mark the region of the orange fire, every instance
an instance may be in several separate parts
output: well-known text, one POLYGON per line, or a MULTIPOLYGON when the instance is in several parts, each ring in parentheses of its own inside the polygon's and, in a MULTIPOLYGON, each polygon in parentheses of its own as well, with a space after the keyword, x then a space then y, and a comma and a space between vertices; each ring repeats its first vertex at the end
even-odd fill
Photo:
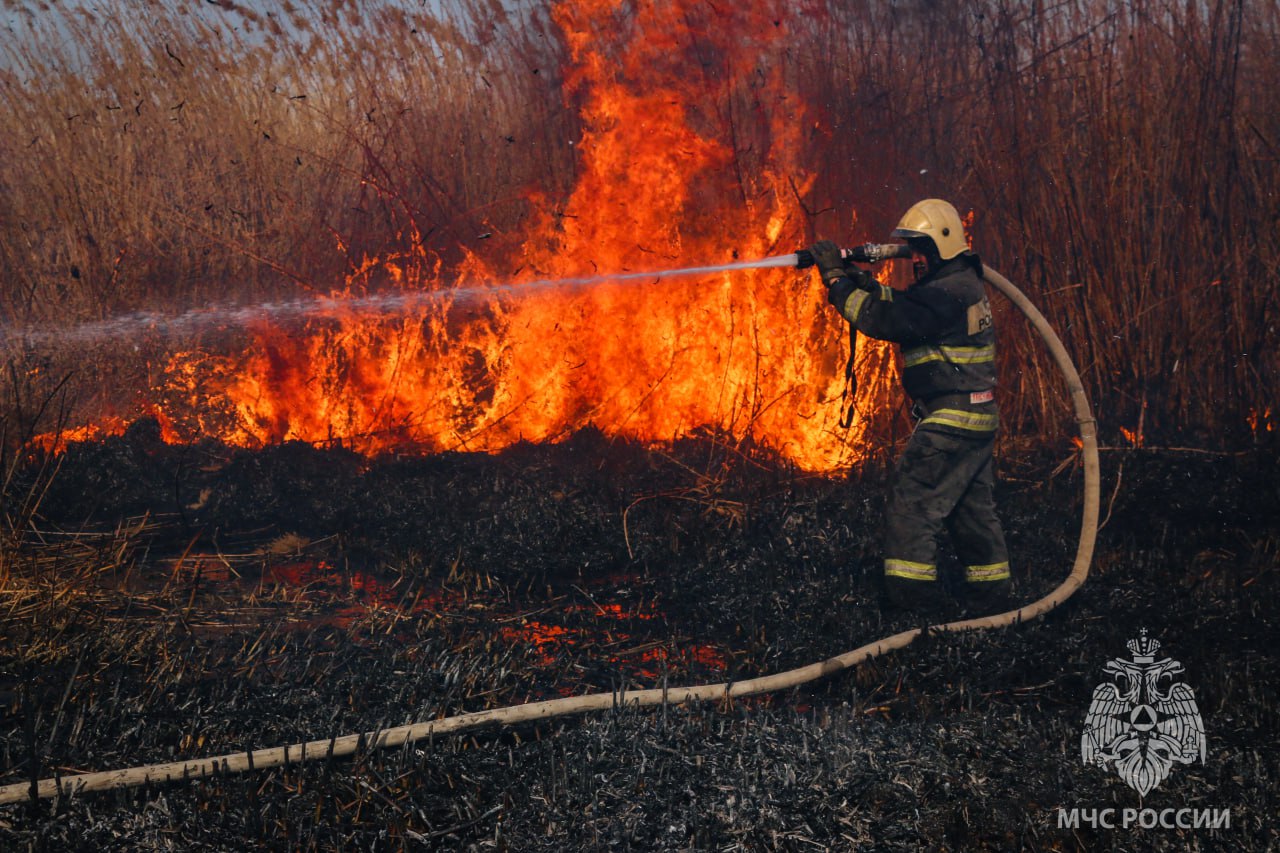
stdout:
POLYGON ((1255 433, 1272 431, 1274 427, 1271 417, 1272 412, 1270 407, 1266 407, 1261 413, 1255 409, 1251 409, 1247 419, 1251 430, 1255 433))
POLYGON ((128 425, 127 421, 118 416, 109 415, 100 418, 97 422, 77 427, 35 436, 31 441, 31 445, 42 449, 47 452, 62 452, 69 444, 97 440, 111 436, 120 435, 124 433, 128 425))
MULTIPOLYGON (((519 288, 521 282, 717 264, 789 253, 805 241, 805 218, 788 178, 814 174, 815 165, 795 163, 804 116, 770 68, 770 50, 786 38, 791 10, 728 4, 716 14, 692 0, 639 4, 632 15, 608 0, 566 0, 552 11, 570 50, 566 81, 581 108, 580 175, 568 200, 529 194, 533 210, 513 288, 496 289, 477 301, 460 288, 513 281, 481 258, 470 258, 463 268, 403 283, 439 296, 390 319, 341 308, 297 332, 265 323, 252 330, 251 344, 238 354, 182 353, 166 370, 163 407, 181 436, 209 435, 237 445, 254 446, 294 439, 312 442, 340 441, 360 451, 496 451, 519 441, 555 441, 588 424, 614 435, 660 443, 703 430, 768 445, 806 470, 827 471, 857 460, 867 415, 882 406, 894 379, 890 349, 869 343, 860 347, 859 417, 849 431, 839 428, 846 327, 827 305, 813 273, 774 269, 730 272, 688 279, 612 282, 589 288, 519 288), (736 168, 726 99, 747 90, 774 114, 758 118, 769 123, 767 152, 752 151, 753 175, 736 168), (689 21, 717 14, 699 38, 699 55, 716 66, 704 75, 690 55, 689 21)), ((337 300, 353 293, 350 281, 337 300)))

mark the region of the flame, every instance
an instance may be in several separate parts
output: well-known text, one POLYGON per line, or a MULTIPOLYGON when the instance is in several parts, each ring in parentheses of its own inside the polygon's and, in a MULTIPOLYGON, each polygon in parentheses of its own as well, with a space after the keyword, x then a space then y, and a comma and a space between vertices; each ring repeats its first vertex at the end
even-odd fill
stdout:
POLYGON ((473 257, 447 272, 426 258, 368 259, 337 293, 339 307, 299 331, 264 322, 251 330, 249 344, 233 355, 186 351, 170 360, 161 392, 164 411, 181 437, 209 436, 249 448, 294 439, 315 443, 339 441, 361 452, 470 450, 495 451, 520 441, 555 441, 584 426, 647 442, 664 442, 704 430, 769 446, 805 470, 826 471, 857 461, 869 416, 884 406, 896 373, 889 347, 870 341, 859 348, 858 416, 850 430, 840 429, 845 330, 811 273, 772 269, 637 283, 611 282, 590 289, 518 287, 533 281, 723 263, 792 252, 806 237, 799 197, 808 189, 799 155, 806 118, 770 64, 770 52, 784 44, 797 11, 786 4, 728 4, 718 10, 692 0, 622 6, 608 0, 565 0, 552 9, 569 49, 565 86, 580 110, 579 177, 567 200, 529 192, 530 217, 513 286, 474 300, 463 288, 513 280, 495 262, 473 257), (437 296, 393 318, 364 314, 353 305, 364 276, 379 266, 395 283, 437 296), (734 153, 731 103, 748 95, 769 127, 746 169, 734 153), (699 30, 697 57, 692 56, 690 31, 699 30))
POLYGON ((1140 427, 1136 430, 1132 430, 1120 425, 1119 430, 1132 447, 1137 448, 1141 448, 1144 444, 1144 438, 1140 427))
POLYGON ((50 453, 61 453, 71 444, 79 442, 95 441, 114 436, 122 435, 128 427, 128 421, 116 415, 107 415, 90 424, 37 435, 31 439, 30 445, 50 453))
POLYGON ((1269 432, 1273 431, 1274 427, 1271 417, 1271 409, 1268 405, 1262 412, 1251 408, 1247 420, 1251 430, 1256 434, 1262 431, 1269 432))
MULTIPOLYGON (((131 424, 130 420, 115 414, 107 414, 100 417, 94 422, 76 427, 64 427, 58 430, 39 434, 31 438, 26 446, 54 454, 62 453, 72 444, 97 441, 125 435, 131 424)), ((157 421, 160 429, 160 439, 171 444, 186 441, 186 436, 175 428, 173 421, 162 408, 155 406, 144 406, 144 414, 157 421)))

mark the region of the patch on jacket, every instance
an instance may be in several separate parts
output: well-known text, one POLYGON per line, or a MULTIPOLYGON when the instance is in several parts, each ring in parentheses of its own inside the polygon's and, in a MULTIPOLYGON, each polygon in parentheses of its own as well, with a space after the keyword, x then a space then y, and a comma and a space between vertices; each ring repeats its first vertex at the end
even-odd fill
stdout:
POLYGON ((992 315, 988 299, 984 296, 980 301, 970 306, 967 310, 967 331, 968 335, 975 335, 992 327, 992 315))

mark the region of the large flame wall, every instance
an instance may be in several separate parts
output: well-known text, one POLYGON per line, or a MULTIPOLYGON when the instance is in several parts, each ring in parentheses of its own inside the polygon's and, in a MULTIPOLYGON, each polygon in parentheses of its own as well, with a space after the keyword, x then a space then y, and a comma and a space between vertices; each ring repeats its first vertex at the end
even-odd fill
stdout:
MULTIPOLYGON (((556 5, 553 14, 568 47, 567 88, 580 113, 579 175, 568 199, 529 194, 532 213, 521 246, 518 274, 473 257, 461 268, 405 284, 440 296, 395 317, 338 311, 296 330, 264 322, 237 354, 185 353, 174 358, 166 372, 163 415, 175 436, 209 435, 248 446, 294 439, 317 442, 339 440, 359 450, 497 450, 521 440, 552 441, 589 424, 615 435, 660 443, 703 429, 768 445, 807 470, 829 470, 857 458, 865 417, 841 430, 845 324, 826 305, 815 276, 790 270, 751 270, 682 279, 609 282, 590 287, 497 288, 479 300, 465 287, 715 264, 792 252, 806 236, 797 195, 814 166, 795 162, 805 115, 770 66, 769 55, 787 37, 790 12, 783 6, 715 11, 692 1, 634 4, 584 0, 556 5), (751 173, 743 169, 728 104, 745 86, 758 108, 753 136, 768 148, 752 152, 751 173)), ((891 380, 891 361, 884 347, 861 347, 860 411, 865 414, 883 403, 891 380)), ((483 159, 501 152, 471 151, 466 155, 483 159)))

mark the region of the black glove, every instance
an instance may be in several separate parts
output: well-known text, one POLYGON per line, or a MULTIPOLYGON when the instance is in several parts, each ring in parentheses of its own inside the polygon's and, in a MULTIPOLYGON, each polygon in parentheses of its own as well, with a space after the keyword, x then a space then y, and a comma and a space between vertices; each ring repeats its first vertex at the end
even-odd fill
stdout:
POLYGON ((822 279, 828 285, 828 300, 838 311, 842 312, 845 304, 852 293, 858 289, 873 290, 875 285, 871 277, 868 273, 844 258, 841 250, 833 241, 825 240, 816 243, 804 252, 812 258, 818 269, 822 279))
POLYGON ((824 240, 816 243, 807 250, 814 260, 822 280, 830 286, 833 278, 843 277, 847 274, 845 270, 843 257, 840 249, 834 241, 824 240))

